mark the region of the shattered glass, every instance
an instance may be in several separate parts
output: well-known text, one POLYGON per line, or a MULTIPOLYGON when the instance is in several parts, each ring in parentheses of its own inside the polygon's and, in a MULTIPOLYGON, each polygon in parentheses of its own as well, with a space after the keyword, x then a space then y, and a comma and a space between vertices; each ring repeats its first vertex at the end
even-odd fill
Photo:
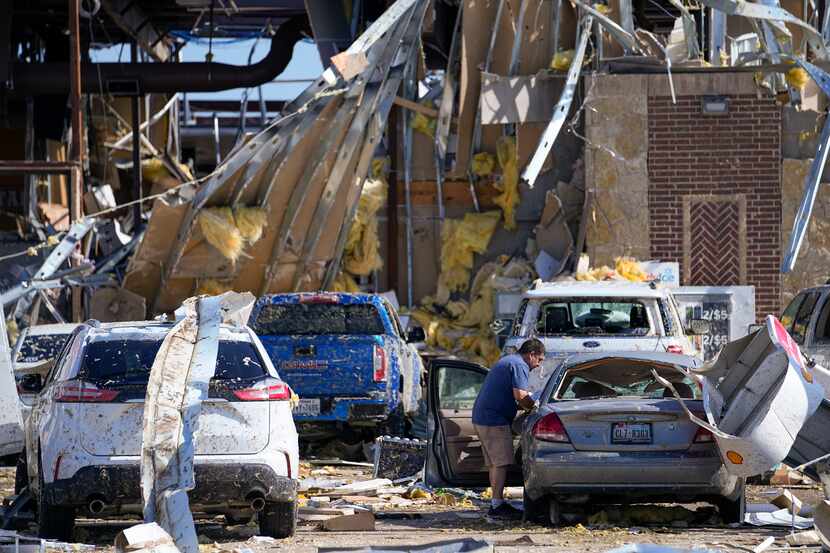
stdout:
POLYGON ((258 316, 254 328, 256 333, 266 335, 327 335, 331 334, 352 335, 376 335, 385 334, 384 325, 375 306, 368 304, 310 304, 295 304, 267 305, 263 307, 258 316))
POLYGON ((16 363, 35 363, 44 361, 55 358, 60 352, 70 335, 68 334, 45 334, 41 335, 27 335, 16 357, 16 363))

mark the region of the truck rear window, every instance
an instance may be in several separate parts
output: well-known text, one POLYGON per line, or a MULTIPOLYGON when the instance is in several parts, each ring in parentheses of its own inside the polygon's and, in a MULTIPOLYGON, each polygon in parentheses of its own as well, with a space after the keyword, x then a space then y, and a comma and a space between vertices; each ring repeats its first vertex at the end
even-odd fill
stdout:
POLYGON ((578 299, 558 298, 541 303, 536 324, 536 332, 541 335, 603 335, 626 336, 644 336, 651 333, 651 326, 646 306, 638 300, 623 300, 616 298, 592 298, 578 299))
POLYGON ((324 335, 329 334, 352 335, 377 335, 386 333, 377 308, 370 304, 350 304, 308 303, 306 304, 283 304, 265 305, 258 315, 253 328, 259 335, 324 335))
MULTIPOLYGON (((162 340, 133 340, 101 340, 92 342, 86 346, 80 374, 85 378, 99 383, 106 382, 114 384, 142 384, 147 382, 154 359, 162 343, 162 340)), ((239 341, 220 341, 219 345, 216 370, 214 380, 246 380, 267 376, 267 371, 252 343, 239 341)))
POLYGON ((16 358, 16 363, 34 363, 44 361, 55 358, 59 354, 70 335, 71 334, 42 334, 40 335, 28 335, 22 343, 16 358))

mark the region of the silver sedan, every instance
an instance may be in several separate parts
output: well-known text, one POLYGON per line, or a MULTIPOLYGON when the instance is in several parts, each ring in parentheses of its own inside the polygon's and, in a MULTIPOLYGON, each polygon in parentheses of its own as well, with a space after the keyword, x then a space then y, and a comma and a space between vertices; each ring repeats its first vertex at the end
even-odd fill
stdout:
POLYGON ((727 522, 741 522, 744 514, 744 481, 725 472, 711 433, 690 421, 677 400, 654 376, 654 372, 670 381, 692 411, 703 415, 700 388, 683 370, 697 366, 697 359, 677 354, 628 352, 571 356, 563 361, 551 375, 540 398, 539 407, 525 421, 521 441, 526 517, 547 519, 558 525, 563 504, 586 502, 597 504, 706 501, 716 505, 727 522))

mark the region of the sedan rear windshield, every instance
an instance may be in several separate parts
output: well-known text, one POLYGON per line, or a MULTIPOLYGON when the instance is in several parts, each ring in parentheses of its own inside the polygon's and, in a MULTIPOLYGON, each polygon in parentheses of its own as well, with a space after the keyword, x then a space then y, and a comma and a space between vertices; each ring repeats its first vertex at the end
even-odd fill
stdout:
POLYGON ((71 334, 43 334, 39 335, 28 335, 22 343, 16 358, 16 363, 35 363, 53 359, 59 354, 70 335, 71 334))
MULTIPOLYGON (((80 373, 82 377, 98 383, 123 384, 142 384, 147 383, 154 359, 163 341, 148 340, 124 339, 94 341, 86 346, 80 373)), ((216 370, 214 380, 247 380, 266 376, 267 372, 258 353, 252 343, 239 341, 220 341, 218 351, 216 370)))
POLYGON ((611 360, 586 367, 575 367, 566 371, 558 388, 551 399, 645 398, 651 399, 674 398, 672 391, 654 377, 653 371, 671 383, 682 399, 700 399, 700 390, 693 380, 678 370, 670 367, 626 360, 611 360))
POLYGON ((253 327, 258 335, 324 335, 328 334, 347 335, 379 335, 385 333, 383 323, 376 307, 370 304, 305 303, 307 304, 279 304, 265 305, 260 312, 253 327))
POLYGON ((536 322, 536 333, 545 336, 554 336, 558 335, 573 336, 580 335, 645 336, 653 333, 645 303, 639 300, 622 300, 618 298, 578 298, 570 299, 559 298, 543 302, 540 306, 536 322))

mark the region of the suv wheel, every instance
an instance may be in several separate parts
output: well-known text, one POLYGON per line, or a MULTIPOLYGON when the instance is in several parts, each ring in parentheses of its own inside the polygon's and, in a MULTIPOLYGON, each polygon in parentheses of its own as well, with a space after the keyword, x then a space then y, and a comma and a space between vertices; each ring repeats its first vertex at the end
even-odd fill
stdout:
POLYGON ((297 520, 297 505, 295 500, 290 502, 267 502, 265 507, 259 514, 259 518, 260 534, 280 539, 290 537, 295 533, 297 520))
POLYGON ((44 492, 44 481, 42 473, 42 463, 38 469, 39 487, 37 497, 37 504, 38 536, 42 538, 54 539, 67 542, 71 542, 73 538, 75 522, 75 510, 71 507, 49 505, 46 500, 44 492))

